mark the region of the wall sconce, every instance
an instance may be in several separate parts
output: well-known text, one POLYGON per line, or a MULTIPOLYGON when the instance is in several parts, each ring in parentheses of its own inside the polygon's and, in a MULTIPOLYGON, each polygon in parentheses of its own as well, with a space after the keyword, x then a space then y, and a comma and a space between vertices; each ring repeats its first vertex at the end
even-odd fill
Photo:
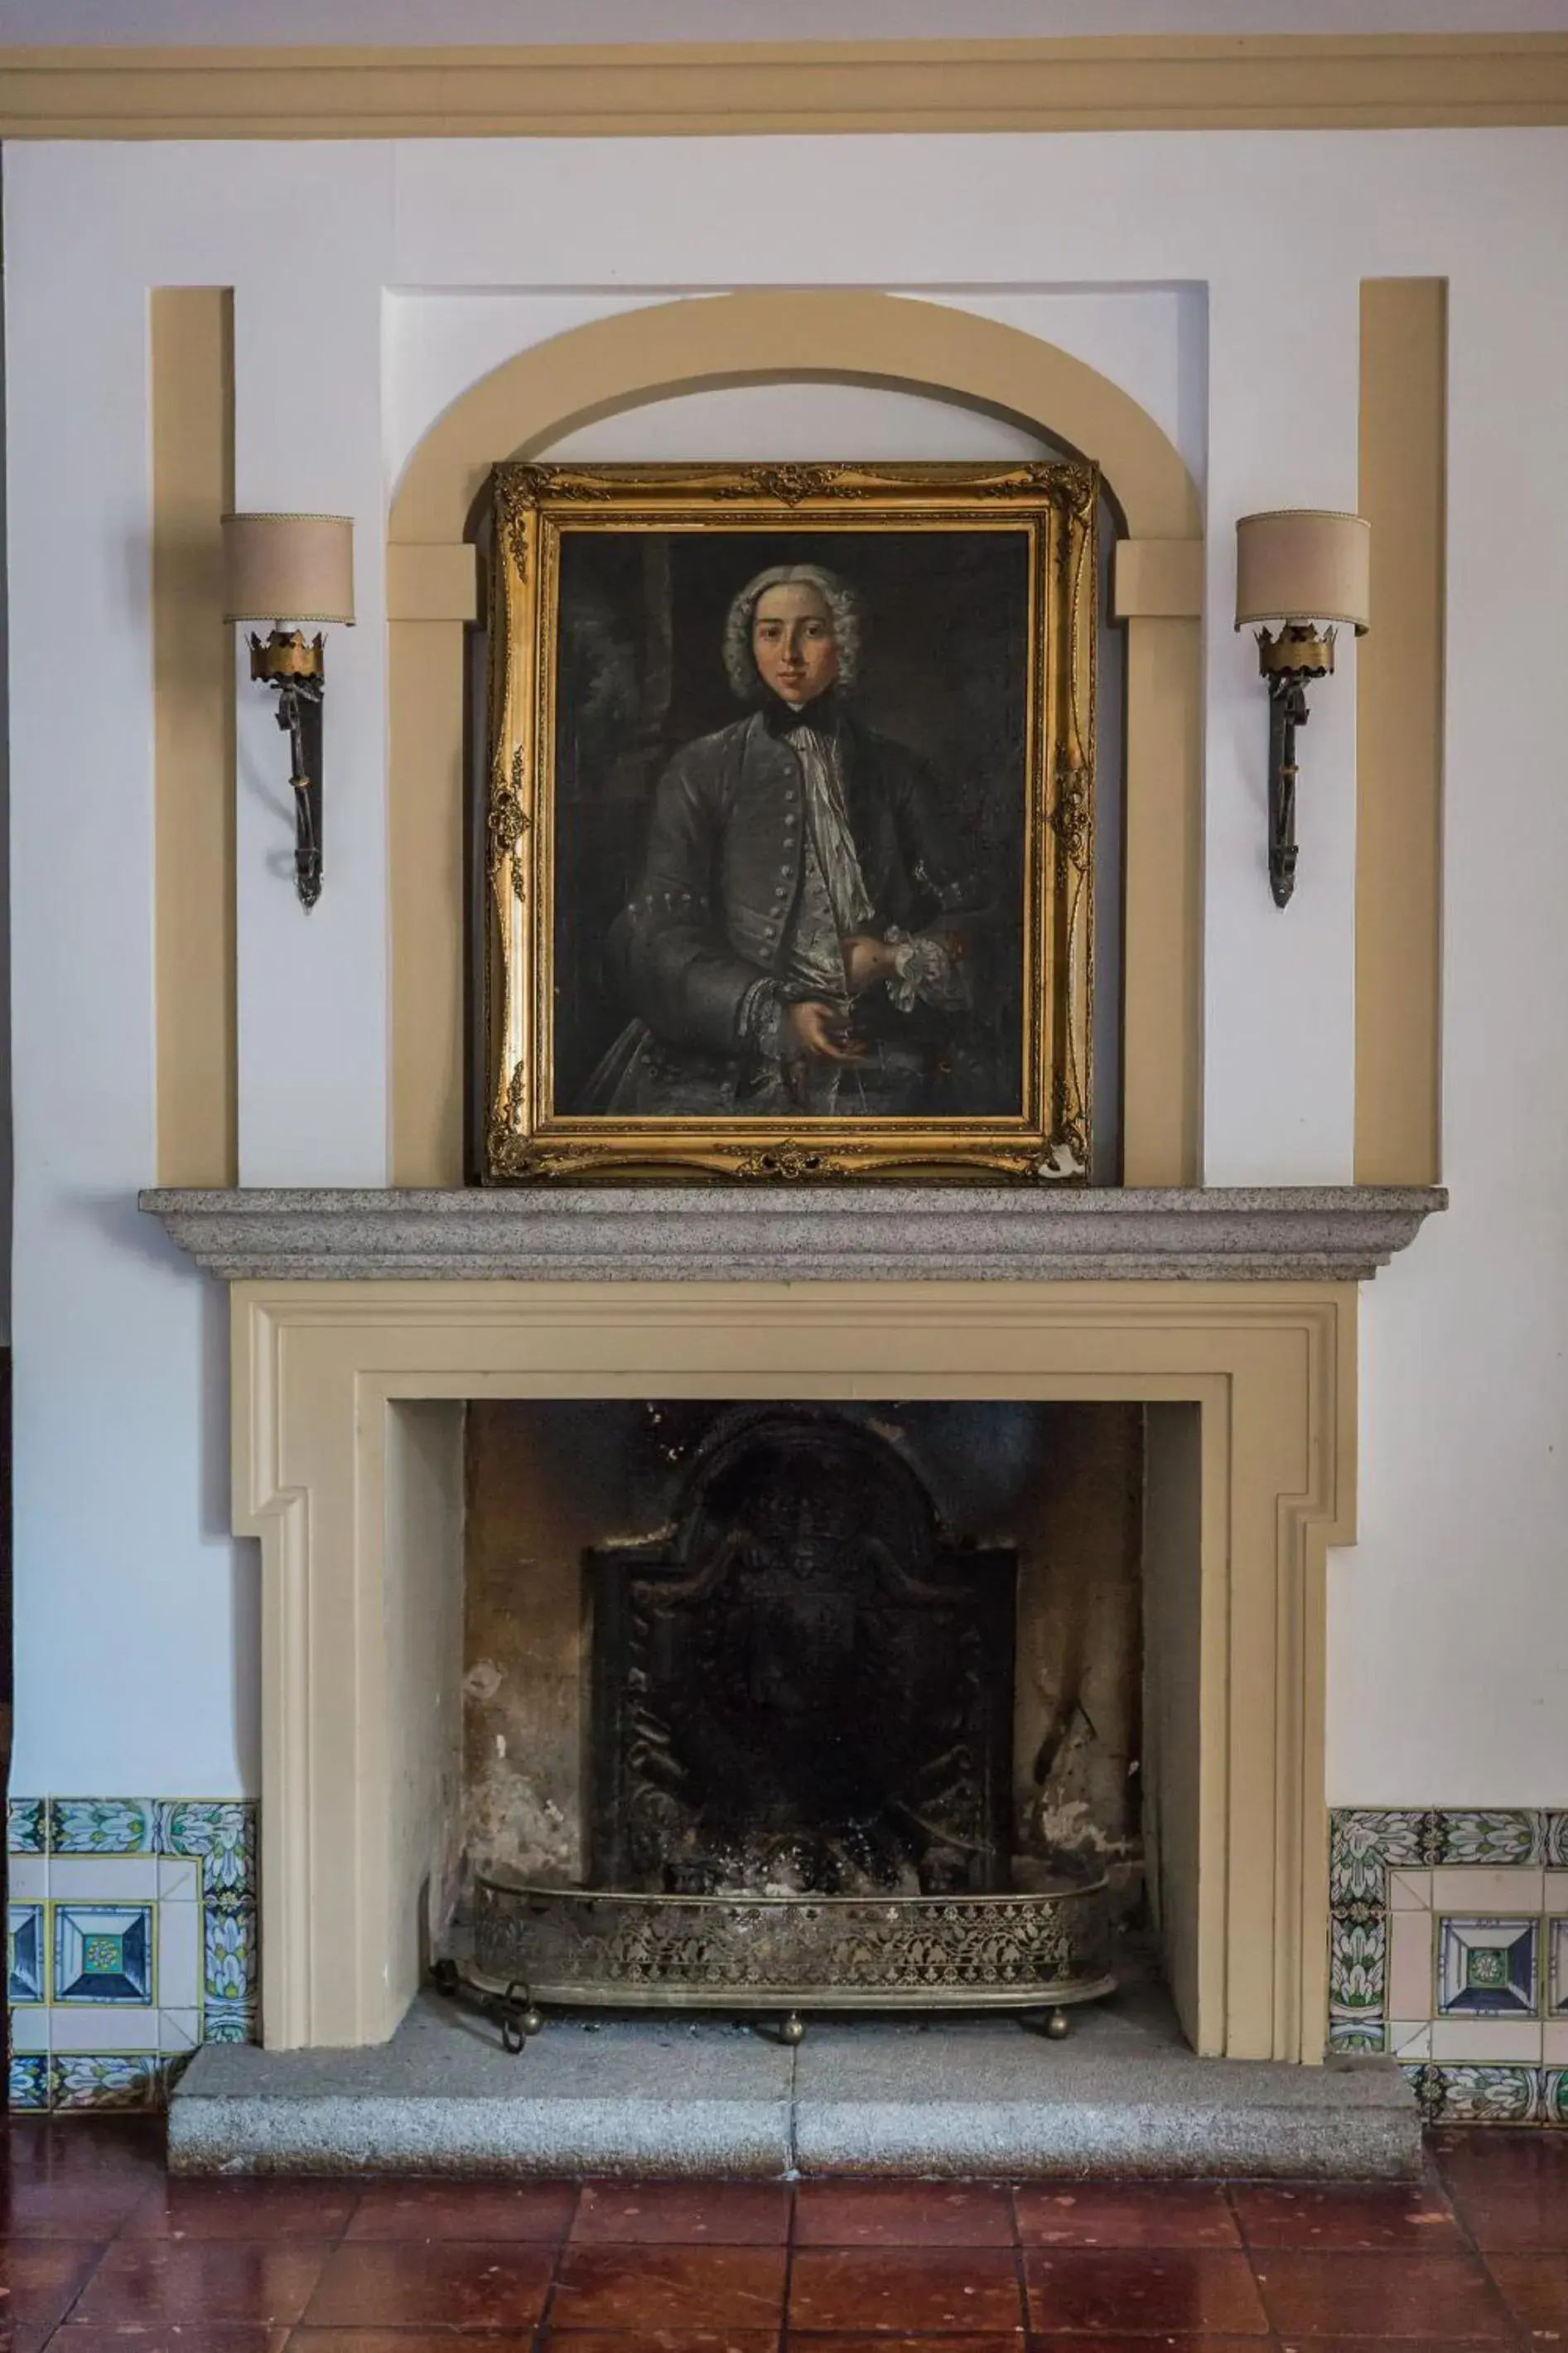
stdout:
POLYGON ((249 632, 250 676, 278 691, 277 723, 290 739, 290 775, 296 807, 296 889, 305 909, 312 907, 321 894, 322 864, 322 709, 324 691, 324 641, 319 632, 310 640, 297 625, 303 621, 353 624, 352 519, 333 516, 272 513, 232 513, 223 516, 226 621, 272 620, 267 641, 249 632))
POLYGON ((1293 893, 1297 854, 1295 733, 1308 722, 1307 684, 1333 671, 1336 623, 1352 625, 1357 636, 1366 633, 1369 619, 1370 524, 1356 514, 1289 509, 1244 516, 1237 522, 1237 630, 1249 623, 1279 622, 1278 636, 1264 626, 1257 630, 1259 667, 1269 694, 1268 868, 1273 901, 1283 909, 1293 893))

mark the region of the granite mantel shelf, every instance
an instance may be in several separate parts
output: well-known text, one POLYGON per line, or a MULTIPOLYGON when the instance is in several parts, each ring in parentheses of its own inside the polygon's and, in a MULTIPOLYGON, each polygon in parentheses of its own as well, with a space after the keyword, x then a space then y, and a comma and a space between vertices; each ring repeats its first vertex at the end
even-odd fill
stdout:
POLYGON ((139 1203, 204 1270, 229 1281, 457 1280, 1133 1280, 1346 1281, 1366 1279, 1413 1240, 1426 1215, 1447 1202, 1440 1188, 1371 1187, 1032 1190, 1024 1188, 774 1187, 479 1189, 158 1188, 142 1192, 139 1203))

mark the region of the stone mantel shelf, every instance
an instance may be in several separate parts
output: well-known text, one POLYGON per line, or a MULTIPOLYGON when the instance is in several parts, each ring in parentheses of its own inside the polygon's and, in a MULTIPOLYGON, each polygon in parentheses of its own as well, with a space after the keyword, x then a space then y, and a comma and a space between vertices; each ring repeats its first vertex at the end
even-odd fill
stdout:
POLYGON ((1366 1187, 1030 1190, 1021 1188, 778 1186, 765 1190, 728 1187, 494 1189, 155 1188, 141 1193, 140 1204, 204 1270, 229 1281, 457 1280, 1142 1280, 1344 1281, 1366 1279, 1413 1240, 1427 1214, 1447 1205, 1441 1188, 1366 1187))

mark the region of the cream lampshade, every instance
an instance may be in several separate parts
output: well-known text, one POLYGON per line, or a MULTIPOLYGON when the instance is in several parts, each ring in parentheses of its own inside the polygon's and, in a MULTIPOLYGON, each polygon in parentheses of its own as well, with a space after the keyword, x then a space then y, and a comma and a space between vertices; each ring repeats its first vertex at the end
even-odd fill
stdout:
POLYGON ((1284 510, 1247 515, 1237 522, 1237 629, 1253 622, 1309 621, 1352 626, 1357 635, 1365 633, 1369 623, 1371 527, 1365 520, 1354 514, 1312 510, 1284 510))
POLYGON ((348 517, 283 513, 229 513, 221 518, 225 562, 225 618, 351 624, 354 621, 353 577, 353 521, 348 517))

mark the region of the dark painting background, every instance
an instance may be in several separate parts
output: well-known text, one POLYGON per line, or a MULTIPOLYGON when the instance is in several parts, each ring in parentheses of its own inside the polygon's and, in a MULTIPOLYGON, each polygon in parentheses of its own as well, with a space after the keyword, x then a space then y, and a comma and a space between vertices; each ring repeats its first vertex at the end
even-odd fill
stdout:
POLYGON ((753 575, 775 564, 818 563, 858 591, 864 616, 855 709, 867 724, 915 750, 931 768, 942 809, 965 858, 992 881, 997 944, 983 1016, 995 1066, 1008 1076, 998 1116, 1020 1111, 1022 873, 1028 619, 1028 543, 1026 531, 658 532, 563 529, 561 542, 555 804, 555 1111, 571 1114, 593 1070, 631 1016, 609 973, 607 935, 639 877, 648 817, 659 776, 679 747, 743 715, 722 669, 721 635, 731 598, 753 575))

